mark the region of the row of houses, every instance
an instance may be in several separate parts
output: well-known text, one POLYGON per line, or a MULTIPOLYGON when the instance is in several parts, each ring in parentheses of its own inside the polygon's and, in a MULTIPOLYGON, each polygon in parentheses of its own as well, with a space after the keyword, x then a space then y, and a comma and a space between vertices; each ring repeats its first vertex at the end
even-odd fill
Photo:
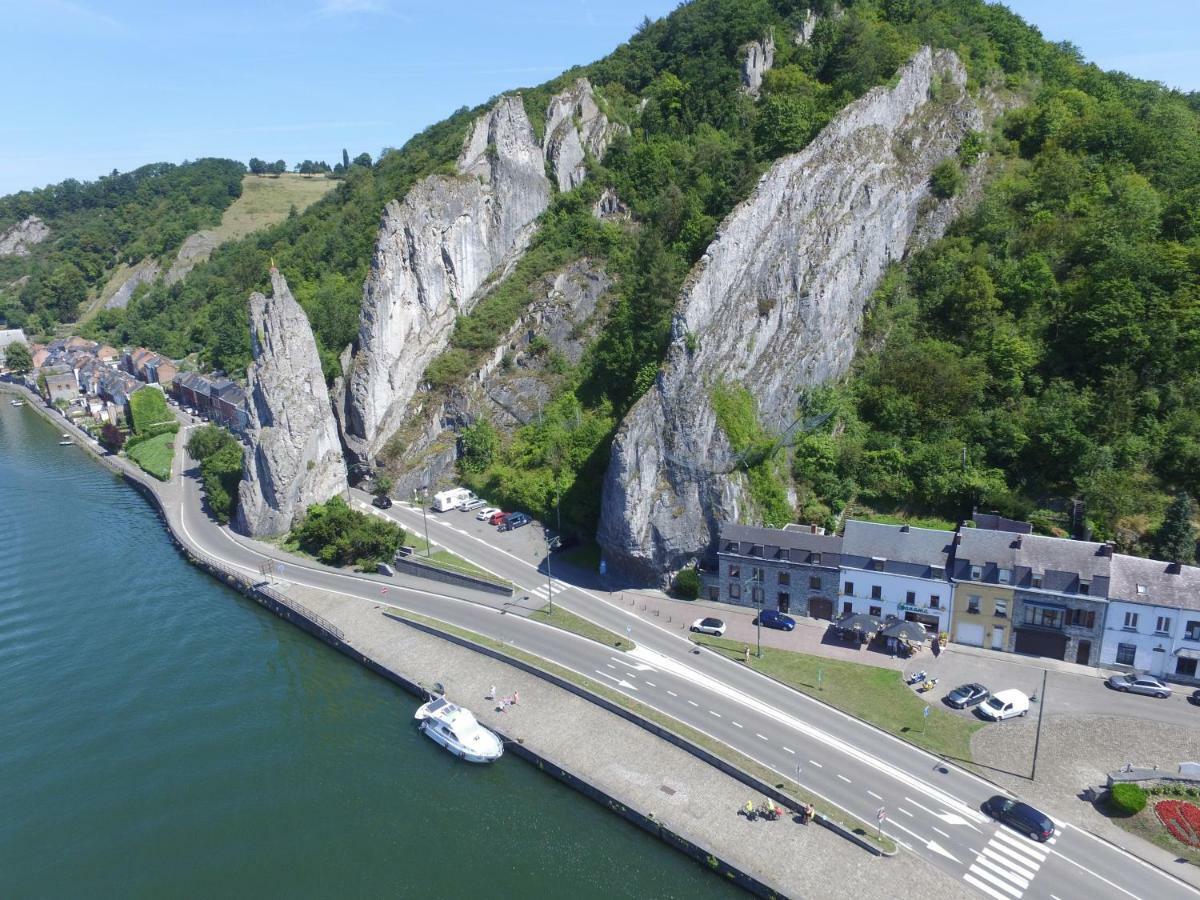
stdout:
POLYGON ((1200 568, 1114 553, 1110 544, 1034 535, 1030 524, 980 514, 954 531, 848 520, 841 536, 827 535, 817 527, 790 525, 782 530, 725 524, 718 541, 718 571, 706 579, 709 599, 774 609, 824 620, 854 612, 914 621, 961 644, 1116 668, 1134 669, 1189 683, 1200 683, 1200 568))

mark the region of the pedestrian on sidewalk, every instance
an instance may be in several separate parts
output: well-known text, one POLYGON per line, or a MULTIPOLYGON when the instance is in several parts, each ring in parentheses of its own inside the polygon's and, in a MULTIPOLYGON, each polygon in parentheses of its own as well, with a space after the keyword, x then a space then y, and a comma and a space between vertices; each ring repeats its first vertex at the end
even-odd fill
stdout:
POLYGON ((750 660, 750 649, 748 645, 744 645, 744 662, 748 664, 750 660))
POLYGON ((496 687, 493 683, 489 689, 485 699, 491 700, 495 699, 496 693, 496 687))

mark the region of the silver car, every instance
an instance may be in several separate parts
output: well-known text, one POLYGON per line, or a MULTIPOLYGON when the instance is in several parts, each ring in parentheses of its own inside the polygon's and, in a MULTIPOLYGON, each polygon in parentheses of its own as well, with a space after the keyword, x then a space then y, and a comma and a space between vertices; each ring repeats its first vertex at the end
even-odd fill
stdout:
POLYGON ((1149 695, 1162 699, 1169 697, 1172 691, 1171 687, 1153 676, 1142 674, 1129 673, 1120 675, 1113 675, 1106 682, 1109 687, 1119 691, 1149 695))

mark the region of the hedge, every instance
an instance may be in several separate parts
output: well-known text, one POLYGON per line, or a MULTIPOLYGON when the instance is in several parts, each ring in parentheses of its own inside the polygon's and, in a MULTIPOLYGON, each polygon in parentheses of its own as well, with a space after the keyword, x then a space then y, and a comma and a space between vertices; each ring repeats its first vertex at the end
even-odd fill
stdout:
POLYGON ((1147 796, 1145 791, 1137 785, 1128 783, 1118 783, 1113 786, 1110 795, 1110 804, 1113 810, 1119 814, 1131 816, 1136 814, 1144 809, 1147 803, 1147 796))

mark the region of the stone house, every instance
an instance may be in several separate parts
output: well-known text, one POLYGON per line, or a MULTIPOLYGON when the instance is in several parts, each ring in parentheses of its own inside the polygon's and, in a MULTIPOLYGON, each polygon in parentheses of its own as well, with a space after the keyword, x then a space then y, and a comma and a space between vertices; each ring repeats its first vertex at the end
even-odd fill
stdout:
POLYGON ((1054 658, 1087 665, 1096 665, 1104 633, 1113 547, 1107 544, 1025 534, 1015 536, 1014 604, 1009 649, 1015 652, 1054 658))
POLYGON ((831 618, 837 589, 841 539, 812 527, 789 525, 784 530, 732 524, 723 524, 718 542, 718 571, 715 583, 709 583, 708 599, 820 618, 831 618))
POLYGON ((1100 665, 1149 673, 1159 677, 1200 685, 1197 668, 1200 657, 1200 568, 1118 554, 1112 558, 1108 611, 1100 653, 1100 665))
POLYGON ((243 434, 249 422, 246 394, 240 386, 226 378, 215 378, 210 381, 210 414, 213 419, 237 434, 243 434))
POLYGON ((79 386, 74 372, 69 370, 64 372, 51 372, 43 373, 45 384, 45 397, 49 403, 54 404, 61 400, 69 403, 79 397, 79 386))
POLYGON ((1017 546, 1023 535, 977 527, 963 527, 958 531, 955 555, 951 567, 953 598, 950 635, 951 640, 968 645, 1003 650, 1009 647, 1011 638, 1017 546))
POLYGON ((922 624, 931 634, 949 631, 952 606, 952 588, 947 575, 955 553, 955 533, 945 530, 847 520, 842 541, 840 614, 861 613, 885 618, 890 616, 922 624))

